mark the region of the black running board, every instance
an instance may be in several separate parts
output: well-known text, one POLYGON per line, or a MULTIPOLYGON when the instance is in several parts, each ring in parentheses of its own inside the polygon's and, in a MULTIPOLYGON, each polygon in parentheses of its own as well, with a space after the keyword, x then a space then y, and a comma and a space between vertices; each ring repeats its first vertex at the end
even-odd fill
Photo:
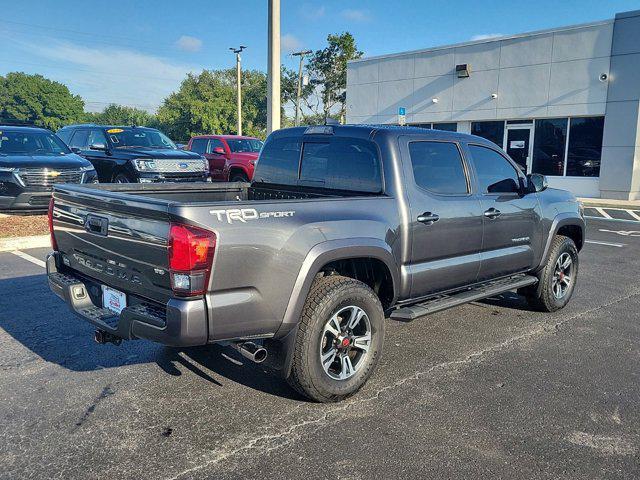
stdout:
POLYGON ((400 321, 409 322, 414 320, 419 317, 437 312, 467 303, 479 300, 516 289, 532 285, 539 281, 535 276, 521 274, 506 278, 487 282, 451 294, 441 295, 429 299, 422 302, 394 310, 391 314, 392 319, 400 321))

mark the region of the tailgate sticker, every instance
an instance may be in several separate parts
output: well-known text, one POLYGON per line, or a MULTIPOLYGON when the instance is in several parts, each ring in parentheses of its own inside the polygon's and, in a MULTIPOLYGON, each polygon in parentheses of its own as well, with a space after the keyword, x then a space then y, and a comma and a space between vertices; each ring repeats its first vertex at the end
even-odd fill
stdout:
POLYGON ((244 208, 242 209, 210 210, 210 214, 216 217, 220 221, 225 221, 231 225, 234 221, 239 221, 245 223, 251 220, 274 218, 294 217, 295 211, 279 211, 259 212, 252 208, 244 208))

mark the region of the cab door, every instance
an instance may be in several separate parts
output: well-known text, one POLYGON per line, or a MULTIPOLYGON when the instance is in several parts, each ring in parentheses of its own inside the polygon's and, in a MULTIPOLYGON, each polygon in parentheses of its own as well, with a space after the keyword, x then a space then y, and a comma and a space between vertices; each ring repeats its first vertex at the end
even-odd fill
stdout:
POLYGON ((100 182, 111 182, 113 179, 114 168, 113 170, 114 163, 109 154, 107 153, 109 146, 106 136, 102 129, 97 128, 93 128, 88 131, 88 135, 85 146, 81 148, 81 154, 91 162, 96 170, 100 182), (93 147, 105 147, 99 150, 90 148, 93 147))
POLYGON ((468 144, 468 155, 474 168, 482 210, 483 227, 482 258, 479 276, 479 280, 486 280, 528 270, 534 266, 535 252, 542 248, 541 220, 539 203, 536 193, 525 193, 522 188, 525 177, 512 161, 500 151, 485 145, 468 144))
POLYGON ((228 181, 228 174, 225 170, 225 166, 228 158, 228 150, 224 144, 220 139, 212 138, 209 142, 208 148, 205 156, 209 162, 211 175, 212 180, 228 181))
POLYGON ((407 195, 410 205, 410 226, 411 246, 410 263, 407 268, 411 281, 411 297, 416 298, 470 284, 477 280, 481 259, 483 219, 480 202, 473 190, 468 165, 463 157, 460 145, 453 141, 425 140, 423 136, 403 136, 400 140, 407 195))

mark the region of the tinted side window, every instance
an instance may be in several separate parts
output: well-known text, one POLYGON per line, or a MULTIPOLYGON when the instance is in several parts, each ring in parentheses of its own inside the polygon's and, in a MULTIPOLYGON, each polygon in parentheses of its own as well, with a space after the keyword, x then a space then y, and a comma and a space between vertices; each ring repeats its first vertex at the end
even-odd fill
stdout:
POLYGON ((88 130, 82 129, 80 130, 76 130, 72 136, 70 140, 69 146, 78 148, 82 149, 86 149, 87 145, 88 135, 88 130))
POLYGON ((481 193, 510 193, 519 191, 519 177, 515 169, 503 156, 491 149, 485 147, 473 145, 469 145, 473 160, 474 165, 478 176, 479 185, 481 193))
POLYGON ((301 143, 299 138, 284 137, 272 140, 266 143, 259 157, 254 175, 254 180, 258 182, 289 185, 297 185, 298 169, 300 157, 301 143))
POLYGON ((196 138, 192 140, 190 150, 196 153, 203 154, 206 152, 208 140, 205 138, 196 138))
POLYGON ((107 141, 106 136, 102 130, 96 129, 92 129, 89 134, 87 144, 89 146, 96 144, 100 144, 107 145, 107 141))
POLYGON ((303 154, 300 167, 300 184, 325 188, 360 192, 377 193, 382 191, 382 178, 380 164, 376 146, 371 142, 357 139, 334 137, 323 143, 305 142, 303 150, 303 154))
POLYGON ((459 151, 456 145, 452 143, 420 141, 409 143, 409 149, 414 178, 417 185, 437 194, 468 194, 468 185, 466 176, 459 151))
POLYGON ((59 131, 55 133, 63 142, 65 142, 68 146, 71 135, 74 131, 68 129, 66 130, 57 130, 59 131))
POLYGON ((207 153, 214 153, 214 149, 219 147, 224 149, 224 146, 221 140, 217 139, 211 139, 209 143, 209 147, 208 148, 207 153))

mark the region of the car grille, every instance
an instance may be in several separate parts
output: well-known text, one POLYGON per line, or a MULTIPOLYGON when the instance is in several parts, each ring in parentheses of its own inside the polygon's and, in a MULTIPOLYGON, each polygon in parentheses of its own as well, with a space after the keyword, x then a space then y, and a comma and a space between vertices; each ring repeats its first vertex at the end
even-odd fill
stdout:
POLYGON ((203 173, 209 168, 204 160, 190 160, 168 159, 155 159, 153 160, 156 165, 156 170, 161 173, 203 173))
POLYGON ((56 169, 40 168, 38 169, 34 168, 24 169, 20 168, 18 175, 22 181, 26 186, 49 187, 56 184, 71 183, 81 183, 83 174, 83 172, 77 169, 56 169))

